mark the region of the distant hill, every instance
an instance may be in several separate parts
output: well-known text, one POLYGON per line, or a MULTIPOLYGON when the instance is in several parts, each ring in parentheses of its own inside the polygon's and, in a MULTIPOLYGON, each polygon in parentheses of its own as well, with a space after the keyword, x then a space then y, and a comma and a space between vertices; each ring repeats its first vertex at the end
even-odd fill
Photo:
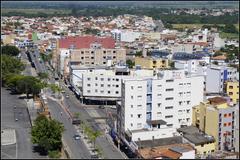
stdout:
POLYGON ((69 9, 77 7, 79 8, 83 8, 88 7, 88 8, 95 7, 127 7, 131 6, 136 7, 148 7, 167 8, 219 8, 239 8, 239 2, 237 1, 125 1, 80 1, 68 1, 62 2, 64 1, 56 2, 58 1, 53 2, 45 1, 38 2, 40 1, 33 2, 35 1, 2 1, 1 9, 2 8, 15 8, 17 9, 38 8, 61 9, 69 9))

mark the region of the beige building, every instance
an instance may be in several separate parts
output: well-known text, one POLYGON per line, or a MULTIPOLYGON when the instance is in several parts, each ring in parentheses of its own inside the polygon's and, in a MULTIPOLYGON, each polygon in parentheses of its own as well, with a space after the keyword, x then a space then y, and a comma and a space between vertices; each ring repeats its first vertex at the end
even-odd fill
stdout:
POLYGON ((168 68, 169 66, 169 60, 167 59, 158 58, 146 57, 142 58, 144 57, 135 57, 135 65, 139 65, 143 68, 148 69, 152 69, 157 68, 155 69, 162 68, 168 68))
POLYGON ((192 124, 207 134, 214 137, 216 141, 215 142, 215 146, 216 150, 225 150, 230 151, 235 148, 234 140, 235 136, 234 131, 235 116, 234 115, 235 110, 235 106, 229 106, 224 98, 220 97, 216 97, 208 99, 209 102, 201 103, 198 105, 193 107, 192 118, 192 124))
POLYGON ((125 64, 126 58, 126 50, 124 49, 106 49, 102 48, 98 49, 90 48, 88 49, 82 49, 72 50, 70 56, 70 60, 72 64, 77 65, 104 65, 102 66, 108 65, 112 65, 116 64, 120 62, 124 62, 125 64))

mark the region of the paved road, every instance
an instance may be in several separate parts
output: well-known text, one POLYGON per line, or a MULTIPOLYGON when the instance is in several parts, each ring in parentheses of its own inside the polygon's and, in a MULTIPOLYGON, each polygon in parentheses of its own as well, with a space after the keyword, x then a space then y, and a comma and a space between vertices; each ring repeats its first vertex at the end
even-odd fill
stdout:
MULTIPOLYGON (((31 126, 29 118, 26 107, 26 103, 21 99, 19 99, 17 95, 11 95, 9 91, 4 88, 1 88, 1 100, 2 98, 1 107, 1 129, 10 128, 12 128, 16 130, 17 145, 17 158, 46 158, 43 156, 38 155, 38 153, 33 153, 32 144, 30 139, 31 135, 30 134, 31 126), (19 121, 15 121, 15 118, 19 119, 17 120, 19 121), (16 105, 16 109, 14 109, 15 104, 16 105)), ((10 155, 15 152, 16 152, 16 145, 15 148, 11 145, 12 146, 2 146, 2 152, 5 152, 1 155, 6 155, 4 156, 10 158, 10 156, 15 157, 16 153, 14 155, 10 155)))
MULTIPOLYGON (((89 121, 92 126, 95 130, 99 130, 104 132, 104 128, 100 127, 93 119, 94 118, 90 116, 86 108, 81 105, 81 104, 71 92, 69 89, 64 86, 65 87, 63 87, 66 93, 64 94, 69 94, 70 96, 67 100, 65 97, 65 103, 69 109, 71 113, 79 112, 81 115, 81 119, 89 121)), ((104 135, 102 136, 97 138, 96 143, 97 145, 101 146, 101 149, 103 149, 103 153, 105 158, 108 159, 124 159, 124 157, 116 147, 106 139, 106 135, 104 135)), ((100 111, 100 114, 104 114, 102 113, 104 112, 100 111)), ((97 108, 94 110, 98 110, 99 109, 97 108)), ((106 114, 103 115, 106 116, 106 114)))
POLYGON ((73 136, 77 133, 77 132, 73 125, 72 125, 68 115, 66 114, 60 105, 56 102, 50 99, 48 99, 48 104, 52 118, 53 118, 64 124, 64 126, 65 130, 63 134, 64 139, 67 145, 71 150, 71 152, 72 158, 76 159, 85 158, 91 158, 90 153, 83 142, 81 141, 83 140, 74 140, 73 136), (62 112, 63 114, 61 115, 60 113, 62 112))

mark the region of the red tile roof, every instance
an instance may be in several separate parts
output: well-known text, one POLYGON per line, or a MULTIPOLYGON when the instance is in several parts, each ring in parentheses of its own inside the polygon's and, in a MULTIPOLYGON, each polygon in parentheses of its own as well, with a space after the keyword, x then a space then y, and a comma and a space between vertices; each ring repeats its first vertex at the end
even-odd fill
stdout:
POLYGON ((110 49, 111 49, 115 48, 115 41, 112 37, 108 37, 102 38, 91 36, 82 36, 78 37, 70 37, 64 38, 59 40, 59 48, 68 48, 72 45, 74 45, 76 49, 90 48, 90 44, 96 42, 101 44, 103 48, 110 49))

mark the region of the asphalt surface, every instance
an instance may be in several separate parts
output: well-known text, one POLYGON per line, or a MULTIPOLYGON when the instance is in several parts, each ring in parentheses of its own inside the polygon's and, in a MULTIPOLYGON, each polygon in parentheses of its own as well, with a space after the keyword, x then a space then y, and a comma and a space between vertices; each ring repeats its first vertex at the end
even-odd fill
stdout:
MULTIPOLYGON (((96 144, 100 146, 103 151, 103 154, 106 159, 124 159, 123 155, 121 154, 119 150, 115 148, 113 144, 108 141, 105 134, 104 135, 105 129, 105 128, 99 126, 99 125, 89 114, 88 110, 90 110, 94 108, 90 106, 86 106, 84 107, 75 96, 67 87, 63 85, 63 87, 65 91, 65 96, 68 94, 69 95, 69 99, 65 97, 65 101, 66 107, 68 107, 71 113, 75 113, 78 112, 80 113, 80 117, 81 119, 89 122, 93 129, 97 130, 102 131, 103 135, 103 136, 98 137, 96 141, 96 144), (87 108, 89 107, 90 109, 87 108)), ((95 111, 101 116, 98 117, 106 117, 106 112, 105 114, 104 109, 98 109, 98 107, 97 106, 93 106, 95 107, 95 111)))
POLYGON ((72 155, 72 158, 76 159, 83 158, 89 158, 91 157, 90 153, 83 142, 81 141, 83 140, 74 140, 73 136, 77 133, 76 129, 74 127, 71 123, 71 119, 69 119, 69 117, 64 111, 62 107, 56 102, 50 99, 48 99, 48 104, 52 118, 57 120, 62 123, 63 123, 65 130, 63 134, 64 139, 67 145, 70 149, 71 151, 70 155, 72 155), (62 116, 61 114, 62 111, 62 116))
MULTIPOLYGON (((90 158, 90 154, 88 150, 81 140, 76 142, 73 138, 73 135, 78 132, 76 130, 71 123, 69 116, 61 107, 59 104, 49 99, 48 100, 48 104, 50 111, 51 114, 53 118, 58 120, 63 123, 66 130, 65 129, 64 134, 63 136, 67 145, 70 149, 74 158, 90 158), (60 113, 60 112, 63 112, 62 117, 60 113)), ((81 116, 82 119, 88 121, 92 126, 95 130, 99 130, 104 132, 104 125, 100 125, 90 116, 88 111, 83 107, 81 107, 81 103, 79 101, 73 94, 64 84, 60 82, 60 85, 65 89, 66 93, 71 95, 67 100, 65 97, 64 103, 67 107, 68 106, 71 113, 80 112, 81 116)), ((107 140, 106 135, 103 134, 103 136, 97 138, 96 143, 96 145, 99 145, 103 151, 103 154, 105 158, 112 159, 122 159, 124 158, 118 149, 115 148, 114 145, 107 140)), ((35 49, 33 54, 31 54, 33 62, 35 63, 37 73, 38 72, 48 72, 49 74, 49 82, 51 83, 55 83, 54 77, 50 71, 46 70, 46 68, 43 63, 39 63, 39 50, 35 49)), ((95 108, 95 113, 101 117, 106 117, 106 112, 105 112, 101 109, 95 108)), ((48 94, 50 93, 50 89, 46 90, 48 94)))
POLYGON ((27 109, 26 104, 23 100, 18 98, 18 95, 11 95, 9 91, 4 88, 1 88, 1 100, 2 98, 1 105, 1 129, 10 128, 15 129, 16 131, 16 138, 17 140, 16 145, 6 146, 2 146, 1 155, 4 156, 0 158, 8 158, 12 157, 16 158, 16 154, 18 158, 45 158, 45 156, 41 156, 36 153, 33 152, 33 147, 30 139, 31 137, 30 133, 31 129, 31 126, 28 113, 27 114, 27 109), (14 121, 17 117, 18 121, 14 121), (16 109, 14 109, 14 106, 16 106, 16 109))

